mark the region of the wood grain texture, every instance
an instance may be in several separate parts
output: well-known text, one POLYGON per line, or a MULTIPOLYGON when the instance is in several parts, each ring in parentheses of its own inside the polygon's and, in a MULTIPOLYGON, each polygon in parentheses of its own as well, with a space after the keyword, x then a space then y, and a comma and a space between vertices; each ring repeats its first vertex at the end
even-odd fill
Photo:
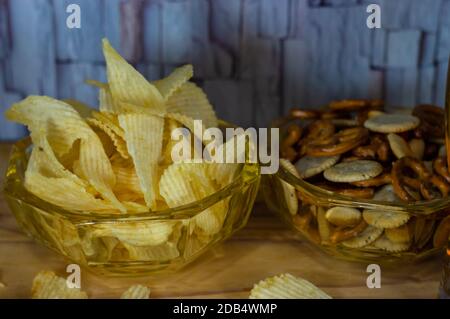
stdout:
MULTIPOLYGON (((314 249, 306 243, 301 241, 264 207, 263 203, 257 203, 247 226, 232 237, 177 273, 165 275, 131 278, 113 278, 97 277, 86 271, 82 270, 82 286, 92 298, 116 298, 131 285, 137 283, 148 285, 152 291, 151 296, 155 298, 247 298, 252 285, 265 277, 287 272, 308 279, 335 298, 436 298, 441 269, 439 259, 434 259, 412 265, 382 268, 381 289, 370 289, 366 287, 367 265, 336 260, 314 249)), ((0 290, 0 298, 29 298, 32 278, 41 270, 53 270, 64 276, 68 262, 52 251, 35 243, 19 230, 1 195, 0 196, 0 280, 8 286, 0 290)), ((6 166, 10 145, 0 143, 0 172, 3 177, 6 166)))

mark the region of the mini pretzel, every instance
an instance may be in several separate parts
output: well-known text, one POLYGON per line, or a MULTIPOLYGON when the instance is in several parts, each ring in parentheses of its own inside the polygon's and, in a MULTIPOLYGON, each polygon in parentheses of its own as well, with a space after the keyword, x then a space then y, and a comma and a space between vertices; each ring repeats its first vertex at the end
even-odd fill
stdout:
POLYGON ((450 233, 450 216, 446 216, 440 223, 436 230, 435 235, 434 233, 433 243, 434 247, 444 247, 447 243, 449 241, 450 233))
POLYGON ((390 150, 389 145, 385 138, 377 135, 371 139, 371 143, 368 145, 358 147, 353 150, 352 154, 356 157, 361 158, 366 158, 364 159, 370 158, 374 159, 377 158, 382 161, 387 161, 389 158, 389 152, 390 150))
POLYGON ((369 106, 369 105, 368 101, 364 100, 351 99, 347 99, 347 100, 334 101, 329 104, 329 108, 333 110, 342 111, 354 111, 363 109, 369 106))
POLYGON ((450 174, 448 171, 446 160, 444 157, 439 157, 433 161, 433 168, 436 173, 441 176, 449 183, 450 183, 450 174))
POLYGON ((344 153, 358 146, 363 143, 367 140, 369 135, 369 131, 365 128, 361 127, 355 127, 342 130, 330 137, 322 140, 309 143, 306 150, 306 154, 313 156, 328 156, 339 155, 344 153))
POLYGON ((300 146, 300 155, 304 155, 308 146, 316 141, 327 139, 335 133, 335 126, 331 121, 322 119, 315 121, 308 126, 308 133, 305 138, 301 140, 299 144, 300 146))
POLYGON ((450 185, 440 176, 436 175, 432 175, 429 179, 421 183, 420 188, 420 192, 425 199, 427 200, 431 200, 437 198, 436 194, 437 193, 433 191, 433 187, 436 187, 439 191, 440 192, 442 197, 447 197, 450 190, 450 185))
POLYGON ((420 138, 425 137, 443 137, 445 133, 444 128, 444 124, 445 114, 443 109, 437 106, 431 105, 417 105, 413 110, 412 114, 420 119, 420 123, 419 127, 415 129, 415 135, 420 138))
POLYGON ((363 231, 364 231, 367 226, 367 224, 363 219, 359 224, 352 228, 336 228, 332 235, 330 237, 330 242, 334 244, 339 243, 339 242, 353 238, 357 236, 363 231))
POLYGON ((389 173, 385 173, 375 177, 367 180, 355 182, 353 182, 350 184, 360 187, 376 187, 387 184, 390 184, 392 179, 391 178, 391 174, 389 173))
POLYGON ((428 180, 431 176, 430 172, 428 171, 423 162, 411 157, 404 157, 394 162, 391 173, 392 183, 394 191, 398 197, 402 200, 407 201, 414 201, 417 199, 408 191, 407 187, 411 187, 416 188, 417 186, 421 187, 422 182, 428 180), (404 175, 405 168, 407 168, 414 172, 418 176, 415 178, 410 178, 404 175))
POLYGON ((281 156, 291 161, 295 160, 297 153, 294 148, 293 145, 294 145, 299 141, 302 134, 302 129, 297 125, 292 125, 287 128, 287 134, 286 136, 283 140, 281 144, 281 156))
POLYGON ((292 108, 290 111, 290 116, 291 118, 300 119, 313 119, 318 118, 320 114, 318 111, 310 110, 303 110, 299 108, 292 108))

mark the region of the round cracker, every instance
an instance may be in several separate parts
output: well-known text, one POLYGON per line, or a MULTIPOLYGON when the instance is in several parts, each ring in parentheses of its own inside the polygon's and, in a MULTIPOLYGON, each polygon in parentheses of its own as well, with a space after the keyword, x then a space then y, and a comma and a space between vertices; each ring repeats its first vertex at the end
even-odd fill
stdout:
POLYGON ((363 217, 366 222, 370 225, 381 228, 394 228, 399 227, 407 223, 410 218, 410 215, 406 213, 402 213, 389 211, 377 210, 367 210, 367 209, 363 211, 363 217))
POLYGON ((339 161, 340 155, 332 156, 316 157, 307 155, 298 160, 295 166, 300 175, 301 178, 308 178, 318 174, 331 167, 339 161))
POLYGON ((341 206, 336 206, 328 209, 325 215, 326 219, 332 224, 338 226, 350 226, 355 225, 359 223, 362 217, 361 212, 357 209, 349 207, 341 206))
POLYGON ((412 157, 415 155, 414 154, 411 149, 409 144, 400 136, 396 134, 392 133, 386 135, 391 149, 395 156, 399 159, 406 156, 412 157))
POLYGON ((410 243, 412 239, 410 228, 406 224, 399 227, 393 228, 385 229, 385 234, 386 236, 391 242, 396 243, 410 243))
POLYGON ((390 241, 386 235, 383 235, 375 241, 374 241, 372 245, 377 248, 380 249, 390 252, 400 252, 408 250, 410 246, 410 243, 402 243, 394 242, 390 241))
POLYGON ((364 126, 368 129, 375 132, 384 133, 396 133, 403 132, 414 129, 420 124, 420 119, 412 115, 406 114, 382 114, 371 118, 365 121, 364 126))
POLYGON ((343 241, 342 243, 345 247, 352 248, 361 248, 372 243, 378 238, 381 236, 384 230, 382 228, 378 228, 370 225, 368 226, 367 226, 365 230, 361 232, 358 236, 348 240, 343 241))
POLYGON ((349 162, 343 162, 336 165, 324 171, 324 177, 328 180, 334 182, 352 182, 363 181, 377 176, 384 170, 381 164, 375 161, 365 160, 356 160, 349 162))
MULTIPOLYGON (((281 184, 283 189, 283 192, 287 207, 291 215, 295 215, 297 213, 298 209, 298 201, 295 188, 294 186, 280 179, 281 184)), ((292 164, 292 163, 285 159, 280 159, 280 165, 293 175, 297 177, 299 177, 299 175, 296 169, 292 164)))

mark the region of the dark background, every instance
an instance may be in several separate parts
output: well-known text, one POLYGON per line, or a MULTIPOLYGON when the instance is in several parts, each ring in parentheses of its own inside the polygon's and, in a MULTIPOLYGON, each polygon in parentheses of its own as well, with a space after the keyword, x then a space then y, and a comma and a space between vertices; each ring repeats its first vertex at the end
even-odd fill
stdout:
POLYGON ((97 102, 97 91, 82 83, 87 78, 105 80, 105 67, 101 49, 101 38, 107 36, 112 44, 150 80, 164 76, 179 64, 190 63, 194 65, 195 79, 206 90, 220 117, 244 126, 267 126, 271 119, 285 113, 291 106, 316 107, 333 99, 350 98, 384 98, 390 106, 412 106, 418 103, 434 103, 443 106, 448 59, 450 51, 450 0, 155 0, 0 0, 0 140, 16 139, 26 134, 24 128, 5 122, 3 112, 12 103, 30 94, 41 94, 64 98, 76 98, 95 106, 97 102), (81 29, 67 29, 66 24, 66 7, 73 2, 81 6, 81 29), (368 29, 366 7, 370 3, 381 4, 382 29, 368 29))

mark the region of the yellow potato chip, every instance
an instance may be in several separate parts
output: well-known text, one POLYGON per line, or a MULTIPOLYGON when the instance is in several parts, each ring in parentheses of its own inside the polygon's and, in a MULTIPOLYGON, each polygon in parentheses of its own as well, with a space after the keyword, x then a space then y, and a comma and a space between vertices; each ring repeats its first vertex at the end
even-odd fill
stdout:
POLYGON ((27 125, 32 133, 37 130, 39 133, 33 134, 32 138, 38 134, 44 133, 50 145, 55 154, 61 156, 67 154, 72 148, 75 141, 80 139, 79 167, 88 181, 105 199, 109 201, 119 210, 124 211, 125 209, 112 192, 112 188, 115 182, 115 177, 108 158, 98 137, 90 127, 70 105, 60 101, 47 97, 33 97, 33 96, 13 105, 7 112, 7 116, 11 119, 27 125))
POLYGON ((88 118, 87 121, 92 127, 95 127, 103 131, 111 140, 114 146, 117 150, 120 155, 125 158, 129 158, 130 156, 128 152, 125 140, 120 136, 106 123, 94 118, 88 118))
POLYGON ((271 277, 261 281, 253 287, 250 293, 249 299, 331 299, 331 297, 323 291, 305 279, 295 277, 290 274, 282 274, 277 276, 271 277))
POLYGON ((84 138, 90 134, 93 134, 92 130, 73 107, 68 104, 49 97, 41 96, 30 96, 25 99, 13 105, 5 114, 8 119, 26 125, 32 132, 36 130, 45 131, 48 140, 55 154, 59 157, 69 152, 76 139, 84 138))
POLYGON ((168 76, 162 79, 151 82, 159 91, 166 101, 171 97, 174 92, 178 89, 185 83, 193 76, 193 69, 192 65, 188 64, 181 67, 177 68, 168 76))
POLYGON ((167 166, 173 163, 172 156, 172 150, 174 146, 179 142, 173 139, 172 139, 171 135, 172 131, 176 129, 181 127, 176 120, 166 118, 165 121, 163 136, 163 148, 162 155, 159 162, 162 166, 167 166))
POLYGON ((158 191, 158 163, 162 150, 164 119, 159 117, 141 114, 120 114, 119 120, 120 125, 124 131, 128 150, 133 160, 137 175, 138 175, 141 187, 147 206, 155 210, 158 191))
MULTIPOLYGON (((24 186, 29 191, 40 198, 56 205, 72 210, 91 210, 112 209, 113 205, 103 200, 95 198, 92 194, 87 191, 87 184, 75 175, 66 169, 58 162, 44 137, 33 137, 35 145, 31 154, 25 176, 25 181, 24 186)), ((37 136, 34 132, 32 136, 37 136)))
POLYGON ((129 192, 144 196, 141 189, 138 175, 137 175, 132 161, 124 159, 120 156, 113 155, 111 158, 112 167, 116 177, 116 183, 114 187, 115 193, 124 193, 129 192))
POLYGON ((121 295, 121 299, 149 299, 150 294, 150 290, 148 287, 141 285, 134 285, 130 287, 121 295))
POLYGON ((88 297, 86 293, 78 288, 69 288, 65 279, 61 277, 56 276, 54 272, 48 271, 40 271, 34 279, 32 285, 31 294, 33 299, 87 299, 88 297))
POLYGON ((166 106, 168 112, 181 114, 194 119, 202 120, 205 127, 218 127, 218 121, 212 106, 203 90, 191 82, 186 82, 176 91, 172 95, 167 101, 166 106))
POLYGON ((108 223, 98 224, 93 227, 93 235, 96 237, 115 237, 122 242, 130 245, 139 246, 156 246, 165 243, 168 239, 172 232, 174 223, 169 221, 144 221, 146 222, 108 223))
MULTIPOLYGON (((167 168, 161 177, 159 185, 161 194, 166 201, 169 207, 176 207, 194 202, 213 194, 216 190, 212 181, 207 172, 208 163, 174 163, 167 168)), ((215 234, 220 230, 227 212, 227 208, 226 201, 222 200, 196 215, 193 219, 200 230, 206 234, 215 234)))
POLYGON ((150 83, 135 69, 129 64, 116 52, 107 39, 103 39, 103 50, 107 66, 107 75, 109 86, 113 99, 122 102, 126 102, 145 108, 152 108, 156 110, 164 111, 165 107, 163 97, 156 87, 150 83))
POLYGON ((178 248, 173 242, 168 242, 163 244, 155 246, 136 246, 130 245, 125 243, 124 246, 128 252, 129 259, 135 261, 157 261, 162 262, 175 259, 180 255, 178 248))

